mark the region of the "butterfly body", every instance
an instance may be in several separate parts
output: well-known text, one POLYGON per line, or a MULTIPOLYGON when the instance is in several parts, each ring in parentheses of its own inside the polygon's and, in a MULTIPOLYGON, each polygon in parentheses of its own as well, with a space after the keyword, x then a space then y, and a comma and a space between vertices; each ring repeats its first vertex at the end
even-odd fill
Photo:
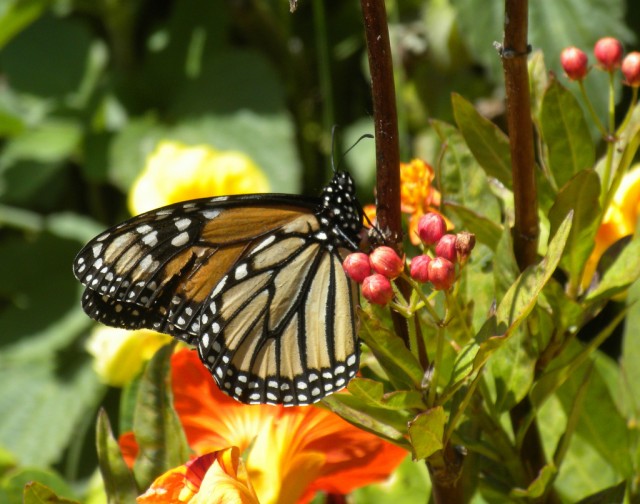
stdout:
POLYGON ((341 266, 343 255, 357 248, 362 224, 362 210, 355 197, 355 188, 349 175, 338 171, 319 199, 277 194, 218 197, 179 203, 139 215, 97 236, 80 251, 74 263, 74 274, 87 287, 83 296, 83 309, 93 318, 105 324, 130 329, 147 328, 166 333, 197 347, 201 359, 223 391, 244 403, 308 404, 344 387, 358 370, 359 352, 356 325, 357 286, 345 276, 341 266))

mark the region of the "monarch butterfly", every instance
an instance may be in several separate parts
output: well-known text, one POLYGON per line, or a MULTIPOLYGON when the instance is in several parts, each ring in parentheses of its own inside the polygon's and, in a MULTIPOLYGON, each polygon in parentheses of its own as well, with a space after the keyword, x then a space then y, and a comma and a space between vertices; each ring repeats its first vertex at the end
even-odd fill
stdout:
POLYGON ((268 403, 288 406, 311 404, 346 386, 359 368, 359 346, 356 330, 357 285, 345 275, 341 265, 344 254, 357 249, 363 224, 363 210, 356 198, 354 181, 347 172, 337 171, 318 199, 284 194, 260 194, 206 198, 179 203, 141 214, 112 228, 90 241, 76 256, 73 267, 75 277, 86 286, 82 299, 83 310, 92 318, 107 325, 129 329, 147 328, 168 334, 197 347, 200 358, 223 392, 244 403, 268 403))

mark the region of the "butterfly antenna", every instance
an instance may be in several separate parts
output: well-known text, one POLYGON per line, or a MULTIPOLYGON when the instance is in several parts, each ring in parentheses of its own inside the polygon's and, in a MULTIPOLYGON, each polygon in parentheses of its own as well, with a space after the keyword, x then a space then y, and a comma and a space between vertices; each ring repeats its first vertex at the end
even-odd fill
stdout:
POLYGON ((336 173, 338 168, 337 168, 341 163, 341 162, 351 150, 355 147, 365 138, 372 139, 375 137, 370 134, 364 134, 357 139, 355 143, 346 150, 341 156, 339 160, 337 166, 335 162, 336 156, 335 152, 336 144, 335 137, 336 139, 336 131, 338 128, 337 124, 332 127, 332 168, 334 173, 336 173))

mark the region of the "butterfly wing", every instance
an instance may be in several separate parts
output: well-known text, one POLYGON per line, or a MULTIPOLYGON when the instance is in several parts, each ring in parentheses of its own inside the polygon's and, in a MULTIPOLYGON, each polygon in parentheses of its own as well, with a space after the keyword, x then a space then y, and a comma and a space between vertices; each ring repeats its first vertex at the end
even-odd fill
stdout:
POLYGON ((341 263, 346 248, 334 245, 317 215, 318 201, 283 195, 252 195, 198 200, 174 205, 140 215, 96 237, 78 255, 74 264, 74 274, 87 287, 83 297, 83 308, 93 318, 108 325, 130 329, 147 328, 170 334, 197 347, 202 361, 210 370, 221 389, 238 400, 249 403, 308 404, 344 387, 357 370, 359 352, 355 327, 357 288, 343 273, 341 263))

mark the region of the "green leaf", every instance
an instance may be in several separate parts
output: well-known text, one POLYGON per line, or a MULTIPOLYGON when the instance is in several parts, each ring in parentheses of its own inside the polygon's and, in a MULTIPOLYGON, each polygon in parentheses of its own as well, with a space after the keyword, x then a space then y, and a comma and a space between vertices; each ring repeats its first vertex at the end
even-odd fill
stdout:
POLYGON ((454 93, 452 97, 452 101, 456 123, 465 140, 468 147, 487 175, 496 178, 505 186, 510 189, 512 185, 511 174, 511 157, 508 137, 493 123, 479 114, 472 104, 459 95, 454 93))
POLYGON ((623 331, 621 365, 622 374, 625 378, 625 385, 623 389, 628 397, 628 410, 633 411, 640 402, 640 388, 634 384, 640 383, 640 366, 636 364, 640 362, 640 333, 637 329, 640 325, 640 282, 636 281, 631 287, 628 294, 627 301, 628 311, 623 331))
POLYGON ((499 411, 507 411, 520 402, 527 394, 533 382, 537 357, 531 347, 530 332, 519 327, 509 339, 496 350, 487 364, 486 369, 493 380, 496 392, 495 408, 499 411))
POLYGON ((409 424, 408 430, 411 443, 414 460, 420 460, 428 457, 443 448, 444 427, 446 422, 446 414, 442 406, 437 406, 417 415, 409 424))
POLYGON ((409 450, 409 444, 405 438, 407 421, 411 418, 406 414, 396 411, 368 406, 362 399, 349 394, 334 394, 323 399, 322 403, 332 411, 350 423, 364 430, 405 448, 409 450))
POLYGON ((31 481, 33 482, 27 483, 24 489, 24 504, 78 504, 80 502, 57 496, 53 490, 42 484, 36 481, 31 481))
POLYGON ((611 320, 603 329, 593 336, 591 340, 582 349, 578 351, 575 346, 569 348, 555 358, 550 365, 537 380, 532 389, 531 395, 531 399, 534 406, 540 407, 544 401, 572 376, 576 373, 581 366, 588 360, 593 353, 615 330, 624 319, 625 314, 624 310, 611 320))
MULTIPOLYGON (((438 179, 443 201, 456 207, 468 210, 470 224, 474 224, 479 220, 485 221, 479 230, 470 227, 466 221, 462 221, 463 227, 469 231, 481 235, 484 228, 493 224, 499 227, 500 215, 500 210, 496 196, 492 193, 486 174, 475 159, 467 146, 461 133, 453 126, 442 121, 432 120, 431 124, 443 145, 446 145, 438 179), (473 218, 474 214, 477 218, 473 218)), ((478 240, 482 241, 479 235, 478 240)))
POLYGON ((189 460, 190 451, 183 428, 173 406, 173 395, 171 389, 170 366, 174 343, 160 349, 149 362, 141 379, 138 391, 138 398, 134 415, 133 431, 139 447, 139 452, 134 464, 134 477, 139 488, 147 488, 155 478, 170 469, 181 465, 189 460))
POLYGON ((39 123, 36 127, 26 130, 20 135, 15 137, 8 142, 2 155, 3 163, 10 164, 20 160, 31 160, 46 163, 51 163, 65 160, 78 147, 81 136, 81 126, 77 121, 66 119, 51 119, 39 123))
POLYGON ((577 292, 580 285, 585 264, 594 246, 595 235, 598 229, 600 218, 600 207, 599 203, 600 187, 599 176, 591 169, 581 171, 571 178, 559 191, 556 200, 549 213, 549 219, 551 227, 550 235, 553 236, 569 212, 573 212, 573 224, 562 260, 560 265, 568 272, 570 279, 570 292, 577 292))
POLYGON ((33 467, 22 467, 10 471, 3 475, 0 481, 0 501, 7 504, 23 504, 25 501, 25 487, 31 483, 37 482, 37 490, 41 487, 52 494, 58 496, 68 499, 74 499, 77 497, 67 482, 57 473, 50 469, 44 469, 33 467))
POLYGON ((384 387, 382 383, 368 378, 355 378, 348 384, 348 389, 353 395, 374 406, 389 409, 399 410, 406 409, 422 409, 426 407, 423 400, 421 392, 415 391, 396 391, 388 393, 384 393, 384 387))
POLYGON ((106 412, 102 408, 99 413, 96 427, 97 431, 97 437, 96 441, 99 464, 108 500, 109 503, 130 504, 135 504, 138 493, 133 475, 123 459, 118 443, 114 437, 111 428, 106 412))
POLYGON ((359 315, 361 326, 359 335, 362 340, 369 348, 392 380, 398 383, 397 389, 420 389, 424 372, 416 359, 397 335, 383 327, 380 323, 367 312, 360 310, 359 315))
POLYGON ((595 146, 592 139, 580 105, 574 95, 561 85, 555 78, 551 78, 550 83, 543 97, 540 115, 540 122, 543 136, 548 152, 548 166, 558 187, 562 187, 575 175, 586 169, 593 169, 595 162, 595 146))
POLYGON ((17 34, 21 32, 24 28, 36 20, 50 4, 50 0, 8 0, 4 7, 0 8, 0 49, 17 34))
POLYGON ((637 235, 629 242, 615 261, 605 273, 599 285, 592 291, 587 294, 586 301, 592 303, 611 298, 612 296, 625 290, 640 277, 640 261, 637 260, 640 255, 640 235, 637 235))
POLYGON ((6 302, 0 308, 0 357, 13 360, 52 359, 52 352, 66 348, 91 326, 92 322, 83 312, 80 305, 80 288, 70 272, 70 266, 80 244, 74 240, 61 239, 48 233, 39 233, 35 235, 24 236, 16 234, 10 235, 0 243, 0 295, 6 302), (46 261, 43 260, 43 251, 46 251, 46 261))
POLYGON ((496 313, 498 330, 503 330, 503 336, 507 336, 516 329, 533 308, 541 291, 554 272, 560 261, 572 227, 572 214, 569 214, 563 221, 549 245, 547 253, 539 264, 527 268, 510 288, 498 306, 496 313))
POLYGON ((624 502, 627 483, 623 481, 618 484, 607 488, 593 494, 579 501, 577 504, 603 504, 620 503, 624 502))
POLYGON ((445 208, 453 213, 462 223, 462 227, 475 235, 478 242, 487 245, 491 250, 495 252, 503 231, 503 226, 496 222, 474 212, 465 206, 458 205, 450 202, 445 202, 445 208))
MULTIPOLYGON (((48 14, 41 17, 12 39, 2 50, 2 61, 3 73, 13 89, 20 92, 41 97, 62 100, 79 88, 86 69, 92 39, 89 24, 81 24, 71 16, 58 17, 48 14)), ((35 11, 44 7, 33 0, 20 2, 32 6, 33 10, 30 14, 32 18, 40 14, 35 11)), ((0 42, 4 37, 4 32, 0 37, 0 42)))
POLYGON ((544 95, 549 83, 549 75, 545 63, 544 52, 535 49, 529 58, 528 66, 530 85, 530 89, 532 108, 534 120, 539 116, 541 106, 544 95))
POLYGON ((586 363, 572 374, 557 393, 564 411, 568 416, 573 410, 574 402, 583 384, 585 374, 591 369, 592 373, 588 385, 582 407, 582 413, 578 419, 572 444, 578 436, 597 451, 600 457, 623 478, 633 477, 634 471, 629 448, 631 440, 627 422, 618 409, 604 376, 609 358, 594 351, 594 360, 586 363), (590 363, 595 361, 595 367, 590 363))
POLYGON ((79 353, 73 350, 41 356, 33 359, 0 359, 0 444, 16 454, 21 464, 44 466, 59 461, 60 455, 73 440, 84 434, 83 426, 93 417, 96 405, 104 393, 104 388, 98 381, 87 354, 80 349, 79 353))
POLYGON ((529 485, 526 490, 518 489, 512 490, 510 494, 512 498, 520 499, 525 498, 536 499, 543 496, 547 488, 553 480, 557 473, 557 468, 552 464, 546 464, 540 471, 535 479, 529 485))

